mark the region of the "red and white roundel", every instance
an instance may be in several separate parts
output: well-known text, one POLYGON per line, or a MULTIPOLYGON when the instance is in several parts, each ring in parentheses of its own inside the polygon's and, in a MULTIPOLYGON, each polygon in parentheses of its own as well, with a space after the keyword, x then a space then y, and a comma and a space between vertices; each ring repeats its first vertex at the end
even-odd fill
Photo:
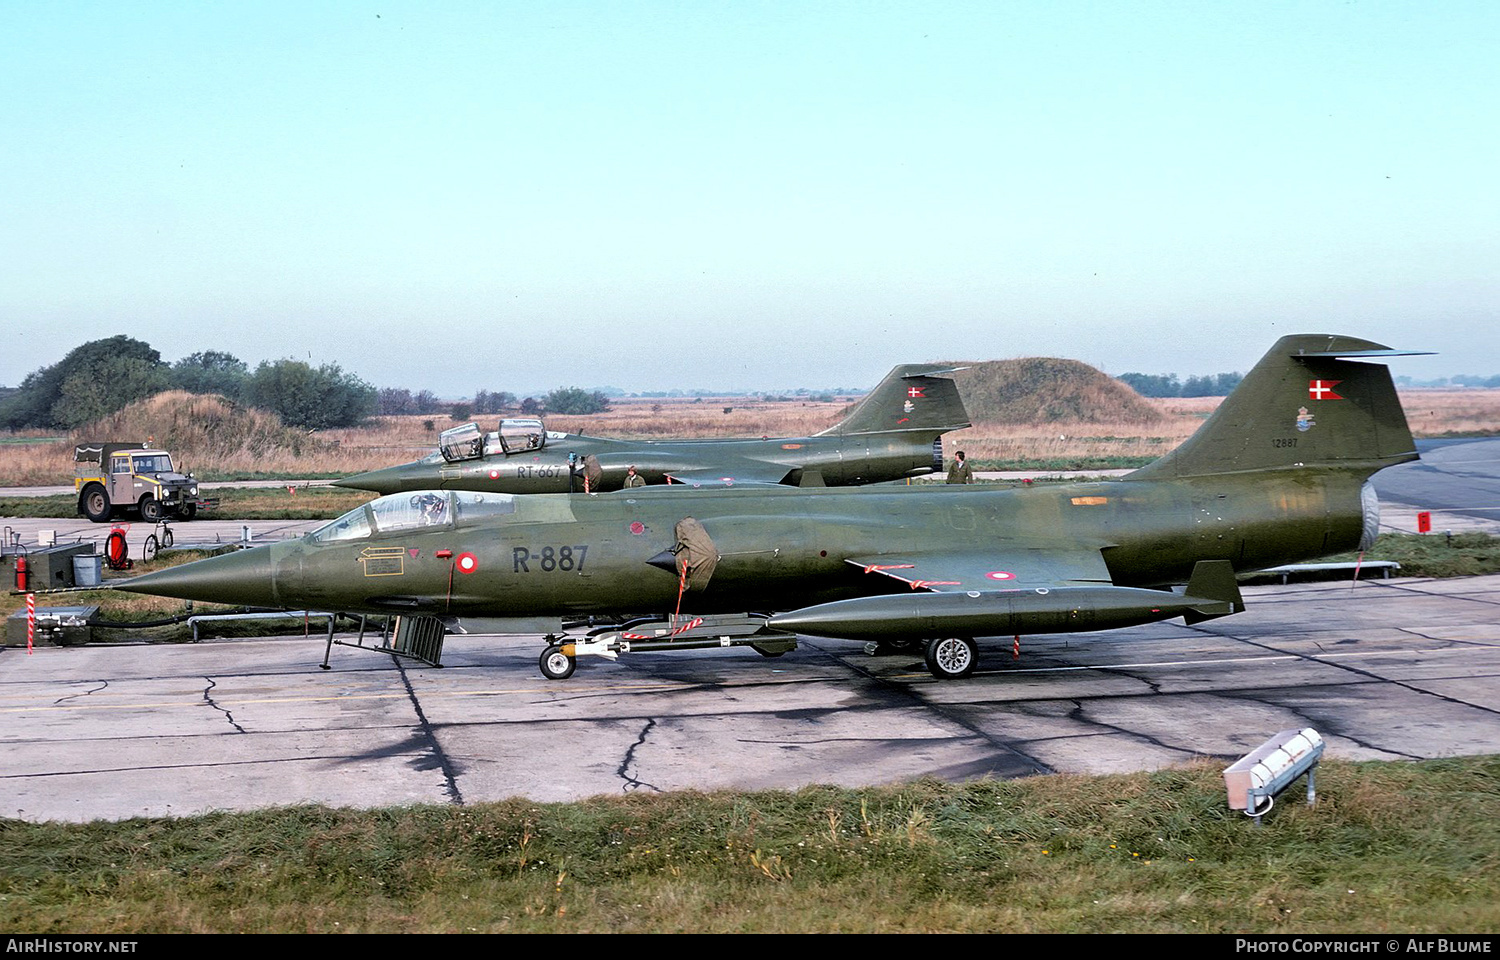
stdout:
POLYGON ((459 555, 454 562, 455 568, 461 573, 467 574, 475 572, 478 566, 477 558, 473 553, 466 552, 459 555))
POLYGON ((500 475, 500 471, 497 469, 491 469, 488 474, 489 478, 493 480, 498 479, 500 475))
POLYGON ((642 535, 645 531, 645 525, 637 520, 629 525, 629 532, 633 535, 642 535))
POLYGON ((1010 581, 1016 579, 1016 575, 1007 571, 992 571, 985 574, 986 578, 997 581, 1010 581))

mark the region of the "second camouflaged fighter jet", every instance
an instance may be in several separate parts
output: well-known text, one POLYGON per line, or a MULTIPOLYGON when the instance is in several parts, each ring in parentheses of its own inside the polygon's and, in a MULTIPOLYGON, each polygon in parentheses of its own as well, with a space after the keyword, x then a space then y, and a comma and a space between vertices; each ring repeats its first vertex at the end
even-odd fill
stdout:
POLYGON ((151 573, 117 588, 168 596, 285 608, 459 617, 558 618, 670 615, 569 643, 550 636, 540 664, 549 678, 567 677, 580 654, 615 655, 635 649, 745 643, 770 656, 786 651, 800 634, 888 645, 922 642, 929 668, 939 677, 964 677, 978 659, 973 637, 1098 630, 1183 616, 1190 623, 1243 610, 1234 574, 1367 546, 1378 531, 1378 503, 1367 478, 1382 468, 1418 458, 1387 368, 1367 359, 1395 354, 1376 343, 1339 336, 1299 335, 1281 339, 1192 437, 1167 456, 1119 480, 1016 488, 939 486, 703 491, 668 486, 599 495, 524 496, 444 491, 382 497, 297 540, 151 573))
POLYGON ((455 489, 513 493, 605 492, 623 488, 631 466, 646 484, 674 483, 700 487, 748 485, 834 486, 867 484, 923 475, 943 470, 941 434, 971 425, 954 382, 939 375, 954 372, 952 367, 913 364, 895 367, 841 422, 811 437, 787 438, 636 441, 549 432, 538 419, 504 419, 496 431, 484 435, 473 422, 442 433, 438 451, 421 460, 336 480, 336 485, 388 494, 433 489, 455 489))

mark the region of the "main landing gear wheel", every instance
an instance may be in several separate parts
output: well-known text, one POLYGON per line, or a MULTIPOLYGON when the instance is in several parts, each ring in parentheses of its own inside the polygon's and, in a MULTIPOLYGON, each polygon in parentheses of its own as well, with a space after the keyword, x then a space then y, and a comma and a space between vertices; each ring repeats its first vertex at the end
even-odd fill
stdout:
POLYGON ((576 658, 565 653, 561 645, 555 644, 549 646, 544 650, 539 659, 539 667, 544 676, 552 680, 564 680, 570 677, 576 668, 576 658))
POLYGON ((935 640, 926 645, 925 660, 930 671, 937 679, 959 679, 969 676, 974 670, 977 664, 977 647, 970 638, 957 637, 935 640))
POLYGON ((82 502, 83 511, 90 521, 98 523, 108 522, 111 515, 111 505, 109 496, 103 488, 94 484, 85 491, 82 502))
POLYGON ((142 498, 139 504, 140 513, 143 521, 154 524, 160 521, 164 514, 162 503, 148 494, 142 498))

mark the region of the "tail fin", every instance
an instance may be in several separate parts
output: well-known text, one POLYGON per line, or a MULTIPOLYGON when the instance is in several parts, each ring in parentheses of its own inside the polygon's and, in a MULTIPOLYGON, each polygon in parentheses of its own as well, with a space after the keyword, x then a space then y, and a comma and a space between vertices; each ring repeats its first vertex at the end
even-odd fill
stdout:
POLYGON ((1362 339, 1323 335, 1294 335, 1281 338, 1198 430, 1174 451, 1124 479, 1158 479, 1284 468, 1341 467, 1367 476, 1385 467, 1418 458, 1411 435, 1386 365, 1345 359, 1409 355, 1362 339))
POLYGON ((938 375, 954 372, 955 367, 927 364, 907 364, 896 367, 837 424, 816 435, 822 436, 894 431, 921 430, 939 433, 972 426, 953 380, 938 375))

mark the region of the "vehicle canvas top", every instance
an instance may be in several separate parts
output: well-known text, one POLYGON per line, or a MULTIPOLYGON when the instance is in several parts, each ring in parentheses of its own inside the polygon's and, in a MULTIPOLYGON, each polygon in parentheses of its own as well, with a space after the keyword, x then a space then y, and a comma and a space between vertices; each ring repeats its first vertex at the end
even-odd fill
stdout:
POLYGON ((115 443, 85 442, 75 445, 75 462, 99 464, 115 453, 122 451, 132 451, 148 449, 148 444, 139 442, 133 443, 115 443))

